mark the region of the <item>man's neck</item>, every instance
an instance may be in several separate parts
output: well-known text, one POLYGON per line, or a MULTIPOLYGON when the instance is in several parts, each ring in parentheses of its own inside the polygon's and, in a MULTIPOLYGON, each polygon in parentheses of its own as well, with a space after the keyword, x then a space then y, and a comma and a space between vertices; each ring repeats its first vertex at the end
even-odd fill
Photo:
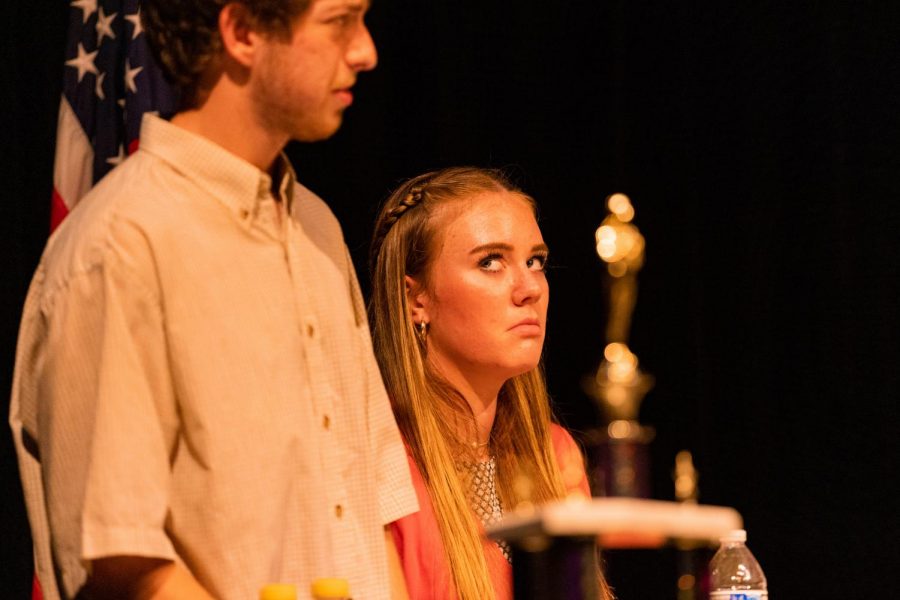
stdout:
POLYGON ((250 106, 244 102, 242 97, 231 95, 227 92, 214 89, 198 108, 187 109, 176 114, 171 121, 175 125, 210 140, 233 154, 249 162, 265 172, 270 172, 276 158, 289 139, 282 134, 276 134, 261 126, 255 117, 250 106))

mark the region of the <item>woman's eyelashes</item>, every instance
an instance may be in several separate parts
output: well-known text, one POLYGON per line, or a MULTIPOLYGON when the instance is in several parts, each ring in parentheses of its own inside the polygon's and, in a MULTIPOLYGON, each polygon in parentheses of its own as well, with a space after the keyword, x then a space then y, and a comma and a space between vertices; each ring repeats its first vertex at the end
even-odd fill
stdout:
POLYGON ((493 252, 482 257, 478 262, 478 266, 483 270, 492 272, 499 271, 502 267, 502 261, 504 257, 501 253, 493 252))
MULTIPOLYGON (((478 267, 483 270, 490 272, 496 272, 502 269, 507 258, 501 253, 488 253, 478 260, 478 267)), ((525 266, 530 270, 535 271, 545 271, 548 258, 548 253, 537 253, 528 258, 525 262, 525 266)))
POLYGON ((545 271, 547 267, 548 254, 543 252, 542 253, 538 253, 529 258, 526 264, 531 270, 540 271, 545 271))

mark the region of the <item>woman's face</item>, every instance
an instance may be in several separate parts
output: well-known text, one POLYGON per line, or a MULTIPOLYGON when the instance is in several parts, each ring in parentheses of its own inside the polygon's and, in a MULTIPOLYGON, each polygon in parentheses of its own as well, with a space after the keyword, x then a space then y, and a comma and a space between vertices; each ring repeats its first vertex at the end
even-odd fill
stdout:
POLYGON ((540 360, 544 338, 549 291, 544 269, 547 249, 530 205, 520 196, 503 191, 481 193, 471 198, 449 205, 439 219, 433 259, 428 267, 429 285, 426 290, 412 281, 410 297, 414 320, 428 322, 428 358, 452 381, 459 375, 474 383, 501 383, 512 377, 534 368, 540 360))

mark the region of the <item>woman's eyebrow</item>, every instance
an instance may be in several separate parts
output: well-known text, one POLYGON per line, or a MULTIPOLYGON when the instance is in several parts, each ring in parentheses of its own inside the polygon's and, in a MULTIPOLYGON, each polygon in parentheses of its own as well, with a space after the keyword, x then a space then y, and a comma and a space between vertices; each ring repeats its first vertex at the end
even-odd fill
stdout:
POLYGON ((508 252, 513 250, 513 247, 511 245, 504 243, 490 243, 477 246, 470 251, 469 255, 476 254, 480 254, 485 252, 494 251, 508 252))
MULTIPOLYGON (((479 254, 492 251, 499 252, 511 252, 514 248, 510 244, 499 242, 495 243, 488 243, 477 246, 470 251, 469 255, 479 254)), ((549 247, 544 243, 534 245, 530 251, 536 253, 540 252, 549 253, 549 247)))

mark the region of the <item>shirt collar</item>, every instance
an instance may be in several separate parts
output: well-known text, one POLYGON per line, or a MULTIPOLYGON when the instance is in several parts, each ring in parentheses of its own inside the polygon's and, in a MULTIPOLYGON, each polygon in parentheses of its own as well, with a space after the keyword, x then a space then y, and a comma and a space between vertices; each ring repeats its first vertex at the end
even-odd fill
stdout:
MULTIPOLYGON (((208 139, 188 131, 155 115, 147 113, 142 118, 140 149, 155 155, 192 180, 224 204, 242 221, 251 221, 258 213, 260 201, 271 196, 272 180, 271 176, 245 160, 235 155, 208 139)), ((286 207, 290 211, 296 177, 293 169, 282 152, 273 171, 281 179, 278 189, 286 207)))

